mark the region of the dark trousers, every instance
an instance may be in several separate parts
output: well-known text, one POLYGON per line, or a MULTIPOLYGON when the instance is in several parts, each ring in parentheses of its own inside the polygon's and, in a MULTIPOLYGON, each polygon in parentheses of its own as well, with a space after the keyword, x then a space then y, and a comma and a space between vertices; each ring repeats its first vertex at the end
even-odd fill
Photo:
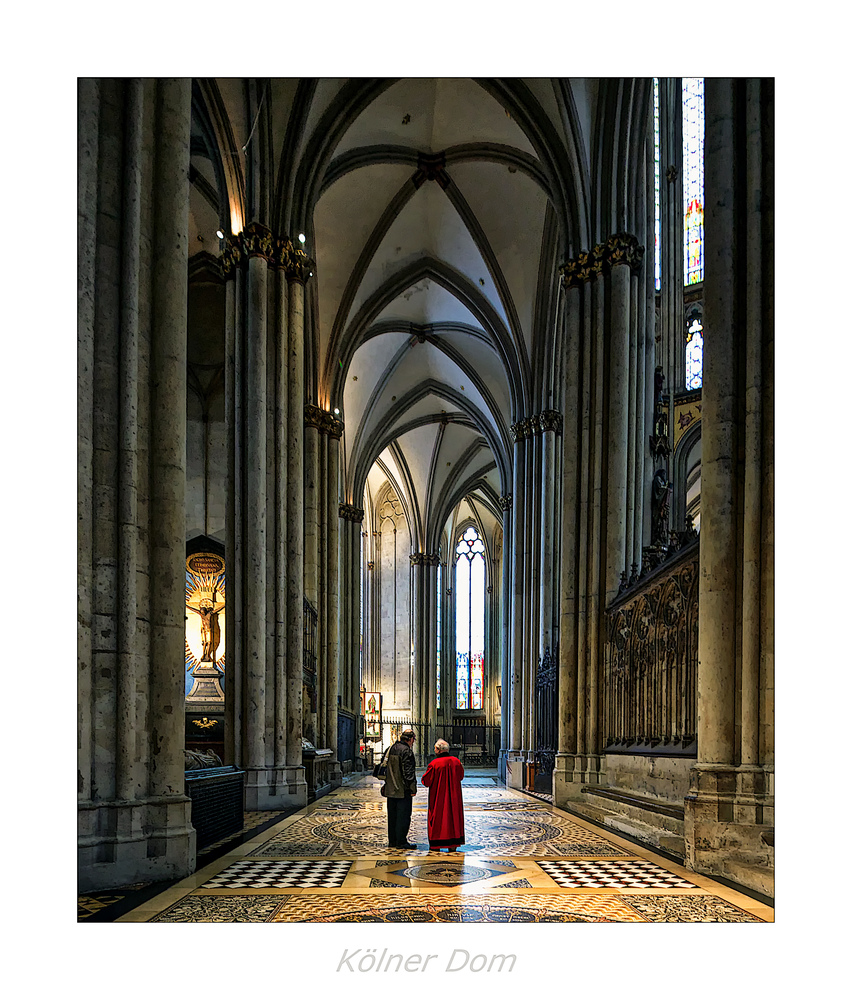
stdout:
POLYGON ((407 795, 402 798, 387 798, 388 820, 388 839, 390 847, 401 847, 407 842, 412 812, 412 795, 407 795))

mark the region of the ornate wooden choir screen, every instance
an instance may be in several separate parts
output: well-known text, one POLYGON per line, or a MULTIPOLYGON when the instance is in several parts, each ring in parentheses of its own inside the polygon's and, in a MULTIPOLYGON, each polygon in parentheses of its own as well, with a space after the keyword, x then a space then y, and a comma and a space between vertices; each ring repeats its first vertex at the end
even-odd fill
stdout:
POLYGON ((606 753, 619 753, 696 756, 696 696, 698 621, 698 539, 621 595, 606 611, 607 639, 605 650, 604 730, 607 737, 606 753))

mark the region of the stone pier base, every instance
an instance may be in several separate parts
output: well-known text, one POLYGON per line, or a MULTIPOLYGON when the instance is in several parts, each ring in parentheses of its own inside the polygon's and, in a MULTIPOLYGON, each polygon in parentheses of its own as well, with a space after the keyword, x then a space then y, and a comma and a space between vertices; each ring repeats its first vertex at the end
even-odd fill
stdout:
POLYGON ((134 802, 80 803, 78 809, 78 892, 114 888, 144 881, 155 881, 186 877, 196 869, 196 833, 190 822, 191 802, 185 795, 134 802))
POLYGON ((245 799, 245 810, 250 811, 264 811, 289 809, 294 807, 299 808, 308 804, 308 788, 305 778, 305 769, 301 766, 292 767, 246 768, 245 799))
POLYGON ((525 786, 525 776, 526 764, 519 752, 509 752, 506 756, 506 774, 505 781, 507 787, 520 790, 523 790, 525 786))
POLYGON ((562 806, 583 801, 583 790, 585 786, 601 784, 606 777, 601 771, 603 758, 597 755, 565 754, 557 754, 553 775, 553 805, 562 806))
POLYGON ((691 769, 689 791, 685 798, 684 831, 686 866, 699 873, 724 877, 774 898, 774 774, 771 768, 709 764, 699 764, 691 769))

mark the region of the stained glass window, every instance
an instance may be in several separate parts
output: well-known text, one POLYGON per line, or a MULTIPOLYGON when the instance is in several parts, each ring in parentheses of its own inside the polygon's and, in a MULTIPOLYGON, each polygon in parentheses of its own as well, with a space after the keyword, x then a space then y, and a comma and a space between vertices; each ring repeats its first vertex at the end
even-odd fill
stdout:
POLYGON ((484 544, 474 527, 470 526, 465 531, 456 548, 456 708, 461 709, 482 709, 484 702, 485 578, 484 544))
POLYGON ((682 78, 683 129, 684 211, 684 281, 687 286, 703 281, 704 245, 704 78, 682 78))
POLYGON ((703 352, 703 328, 699 317, 694 317, 687 331, 686 354, 686 390, 702 388, 703 352))
POLYGON ((437 570, 437 621, 436 626, 437 630, 436 665, 436 707, 441 708, 441 643, 442 621, 442 568, 439 563, 437 570))
POLYGON ((654 78, 654 166, 655 188, 655 255, 654 259, 655 277, 655 288, 658 292, 661 287, 661 203, 660 180, 660 119, 659 96, 659 78, 654 78))

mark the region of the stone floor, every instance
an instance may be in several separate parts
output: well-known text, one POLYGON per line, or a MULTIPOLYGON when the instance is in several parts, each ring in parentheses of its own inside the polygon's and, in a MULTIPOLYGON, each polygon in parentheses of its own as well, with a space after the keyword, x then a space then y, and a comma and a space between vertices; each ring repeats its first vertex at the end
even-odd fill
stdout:
MULTIPOLYGON (((386 847, 386 813, 378 782, 366 775, 352 778, 336 791, 231 846, 192 875, 149 897, 114 918, 116 922, 196 923, 212 922, 385 923, 453 923, 566 922, 599 923, 774 922, 773 909, 743 894, 690 871, 642 847, 604 831, 537 798, 499 785, 493 771, 469 772, 464 781, 466 843, 456 855, 427 851, 425 788, 415 799, 410 839, 421 847, 411 852, 386 847)), ((97 905, 96 897, 80 897, 80 920, 97 905)))

